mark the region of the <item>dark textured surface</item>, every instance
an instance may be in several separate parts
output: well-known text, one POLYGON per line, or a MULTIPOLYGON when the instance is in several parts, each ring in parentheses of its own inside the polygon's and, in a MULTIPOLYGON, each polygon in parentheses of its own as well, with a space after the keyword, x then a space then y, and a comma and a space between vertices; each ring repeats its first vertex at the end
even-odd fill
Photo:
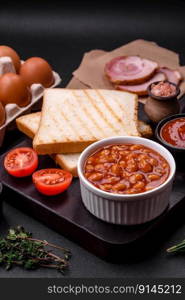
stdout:
MULTIPOLYGON (((136 258, 135 250, 137 247, 137 260, 143 253, 143 247, 146 254, 161 241, 156 233, 163 230, 163 234, 169 233, 173 227, 170 222, 185 208, 185 188, 184 184, 185 174, 181 172, 177 171, 172 193, 171 192, 170 203, 164 213, 154 220, 145 224, 134 226, 122 226, 109 224, 96 218, 86 210, 82 202, 80 191, 79 179, 74 179, 68 190, 61 194, 51 198, 44 196, 38 192, 32 182, 31 177, 21 178, 23 179, 11 177, 3 168, 0 175, 0 180, 4 186, 2 197, 6 199, 12 205, 24 211, 33 217, 41 221, 51 228, 71 239, 94 254, 108 261, 121 262, 127 258, 132 259, 136 258), (14 202, 14 196, 20 200, 14 202)), ((55 167, 54 161, 48 156, 40 156, 38 169, 41 168, 55 167)), ((28 147, 32 145, 30 139, 26 138, 15 147, 28 147)), ((3 165, 5 154, 0 157, 0 164, 3 165)))
MULTIPOLYGON (((23 59, 32 56, 42 56, 48 60, 56 71, 60 73, 63 79, 62 87, 70 80, 72 71, 78 66, 84 52, 94 49, 110 50, 137 38, 152 40, 163 46, 176 51, 180 53, 181 62, 185 64, 185 54, 184 36, 185 28, 184 13, 185 5, 183 1, 165 1, 161 5, 161 1, 133 1, 124 5, 116 4, 98 5, 94 3, 79 2, 69 4, 55 1, 49 3, 45 2, 41 4, 27 3, 23 6, 11 4, 6 1, 2 6, 0 12, 0 30, 1 44, 7 44, 17 49, 23 59)), ((138 260, 127 261, 116 265, 108 263, 94 256, 55 232, 5 203, 3 217, 0 226, 2 234, 10 226, 21 224, 41 238, 50 240, 71 248, 73 255, 70 271, 66 276, 75 277, 153 277, 159 276, 164 277, 185 277, 184 257, 168 257, 165 252, 166 247, 185 237, 185 224, 183 220, 183 209, 181 214, 182 224, 177 224, 180 218, 178 214, 172 221, 168 231, 164 234, 161 230, 157 233, 160 243, 154 250, 138 260), (174 224, 174 232, 170 231, 174 224)), ((58 275, 55 271, 43 270, 32 272, 25 272, 17 268, 10 272, 0 271, 0 277, 19 277, 54 277, 58 275)), ((11 146, 20 135, 16 133, 7 138, 4 149, 11 146)), ((18 197, 9 195, 15 201, 19 201, 18 197)), ((143 250, 146 245, 142 244, 143 250)))
MULTIPOLYGON (((185 266, 184 257, 170 257, 165 253, 165 249, 171 245, 176 241, 181 240, 185 234, 185 224, 183 224, 173 233, 169 237, 164 235, 164 240, 156 250, 149 255, 137 261, 126 261, 125 263, 115 264, 108 263, 98 258, 62 236, 32 218, 21 213, 20 211, 5 203, 4 206, 4 216, 0 226, 1 233, 4 233, 7 227, 16 225, 21 223, 23 225, 29 230, 35 233, 35 236, 48 240, 57 244, 62 245, 71 249, 73 255, 71 261, 71 266, 69 271, 66 275, 66 277, 115 277, 113 278, 122 277, 122 278, 129 277, 143 278, 164 277, 185 277, 185 266)), ((24 271, 18 268, 16 268, 8 272, 0 269, 0 277, 63 277, 55 271, 45 269, 34 271, 24 271)), ((18 199, 14 200, 18 202, 18 199)), ((174 220, 175 223, 178 220, 174 220)))

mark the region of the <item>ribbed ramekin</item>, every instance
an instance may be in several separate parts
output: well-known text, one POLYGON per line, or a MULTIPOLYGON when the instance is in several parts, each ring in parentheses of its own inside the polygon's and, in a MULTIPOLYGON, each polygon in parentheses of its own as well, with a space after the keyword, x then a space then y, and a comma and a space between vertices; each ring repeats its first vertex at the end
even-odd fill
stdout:
POLYGON ((85 149, 80 156, 78 163, 78 173, 80 181, 81 194, 83 202, 88 211, 98 218, 109 223, 127 225, 134 225, 147 222, 159 216, 167 207, 169 203, 169 199, 172 188, 176 167, 174 158, 168 150, 159 144, 151 140, 137 137, 120 136, 122 137, 117 137, 107 138, 92 144, 85 149), (156 151, 166 159, 170 167, 170 173, 168 179, 163 184, 152 190, 142 193, 125 195, 115 194, 103 191, 97 188, 88 181, 83 174, 85 161, 88 157, 99 149, 107 145, 112 145, 115 144, 141 144, 156 151))

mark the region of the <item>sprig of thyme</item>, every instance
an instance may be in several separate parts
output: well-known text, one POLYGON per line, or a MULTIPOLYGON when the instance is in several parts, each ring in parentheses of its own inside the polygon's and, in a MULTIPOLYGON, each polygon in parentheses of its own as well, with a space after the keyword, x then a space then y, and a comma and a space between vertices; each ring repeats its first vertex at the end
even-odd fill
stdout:
POLYGON ((175 245, 171 247, 166 250, 168 253, 182 253, 184 252, 185 254, 185 240, 182 241, 176 245, 175 245))
POLYGON ((69 261, 71 254, 69 250, 54 244, 50 243, 45 240, 41 240, 33 238, 31 233, 26 231, 22 226, 19 226, 15 228, 10 228, 6 237, 4 238, 0 238, 0 265, 4 267, 8 270, 17 265, 22 267, 26 269, 36 269, 42 267, 50 268, 55 269, 62 273, 69 265, 69 261), (60 250, 62 252, 62 256, 58 256, 51 251, 46 249, 47 246, 60 250))

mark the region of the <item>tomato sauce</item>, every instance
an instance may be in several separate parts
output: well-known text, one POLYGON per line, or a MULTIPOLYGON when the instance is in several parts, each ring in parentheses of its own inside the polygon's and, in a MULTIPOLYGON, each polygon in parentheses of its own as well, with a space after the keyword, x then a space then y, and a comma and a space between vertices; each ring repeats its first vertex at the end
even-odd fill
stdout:
POLYGON ((161 128, 160 133, 161 138, 171 145, 182 148, 185 148, 185 118, 178 118, 168 122, 161 128))
POLYGON ((84 168, 84 175, 93 185, 102 190, 107 192, 121 194, 135 194, 145 192, 155 188, 165 182, 169 175, 170 171, 169 163, 158 153, 152 149, 139 144, 120 144, 118 145, 111 145, 103 147, 93 154, 86 160, 84 168))

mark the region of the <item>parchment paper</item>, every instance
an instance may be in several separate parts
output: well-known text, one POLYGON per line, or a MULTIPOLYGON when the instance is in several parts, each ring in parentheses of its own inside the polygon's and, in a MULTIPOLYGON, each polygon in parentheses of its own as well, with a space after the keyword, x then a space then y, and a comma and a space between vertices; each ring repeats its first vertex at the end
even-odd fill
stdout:
MULTIPOLYGON (((82 59, 82 61, 79 67, 79 68, 84 67, 82 66, 88 64, 89 59, 90 61, 105 54, 106 52, 107 51, 99 50, 92 50, 92 51, 85 53, 82 59)), ((82 89, 91 88, 90 86, 85 84, 78 79, 77 77, 73 76, 72 78, 66 87, 66 88, 77 89, 82 89)))
MULTIPOLYGON (((73 78, 69 85, 72 88, 95 88, 114 89, 114 87, 104 75, 104 70, 105 64, 113 58, 118 56, 125 55, 138 55, 141 57, 150 59, 156 61, 160 67, 167 67, 172 69, 179 70, 183 78, 183 80, 180 85, 181 93, 179 96, 179 98, 185 94, 185 66, 180 66, 179 58, 178 54, 172 51, 165 48, 159 46, 153 42, 142 40, 135 40, 110 52, 106 52, 102 50, 93 50, 85 54, 79 68, 75 71, 73 73, 75 80, 73 78)), ((140 101, 145 103, 147 97, 140 97, 140 101)))

